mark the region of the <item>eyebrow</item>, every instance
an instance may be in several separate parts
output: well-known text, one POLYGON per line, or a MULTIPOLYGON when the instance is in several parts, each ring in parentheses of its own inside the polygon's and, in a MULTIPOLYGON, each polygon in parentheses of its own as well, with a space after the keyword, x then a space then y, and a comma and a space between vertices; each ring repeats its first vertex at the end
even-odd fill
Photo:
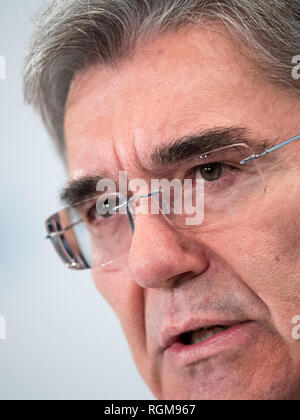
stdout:
POLYGON ((167 167, 185 160, 191 159, 195 157, 212 151, 217 149, 236 144, 243 143, 250 147, 255 153, 262 152, 275 143, 275 141, 270 141, 263 139, 252 139, 249 135, 249 129, 238 127, 231 127, 229 128, 220 128, 192 133, 184 137, 178 139, 168 145, 164 145, 158 146, 152 156, 152 163, 158 167, 167 167))
MULTIPOLYGON (((262 139, 254 139, 249 136, 249 130, 242 127, 231 127, 227 128, 216 128, 208 130, 194 132, 187 135, 171 141, 168 144, 157 146, 151 154, 150 159, 156 171, 168 168, 174 165, 220 148, 236 144, 243 143, 249 146, 251 150, 256 153, 261 153, 268 148, 276 144, 276 140, 270 141, 262 139)), ((67 206, 74 207, 80 203, 93 198, 97 195, 97 185, 100 180, 110 178, 104 172, 97 175, 89 176, 85 176, 77 180, 71 180, 63 190, 60 196, 61 201, 67 206)))

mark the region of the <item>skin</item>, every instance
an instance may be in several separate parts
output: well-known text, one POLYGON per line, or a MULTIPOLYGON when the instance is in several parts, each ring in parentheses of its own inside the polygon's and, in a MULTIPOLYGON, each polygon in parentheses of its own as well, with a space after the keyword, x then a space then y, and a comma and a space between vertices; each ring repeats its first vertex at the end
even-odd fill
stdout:
MULTIPOLYGON (((300 177, 300 145, 296 142, 277 153, 275 162, 264 167, 268 188, 267 195, 244 222, 210 232, 175 230, 158 217, 138 216, 127 263, 120 270, 103 273, 99 268, 92 271, 96 286, 118 315, 140 373, 158 399, 300 399, 300 341, 292 338, 292 318, 300 312, 300 204, 299 199, 300 177), (164 327, 195 316, 206 319, 212 316, 229 317, 233 314, 238 318, 255 322, 246 346, 230 346, 214 355, 191 365, 182 367, 170 365, 164 356, 161 333, 164 327)), ((129 178, 151 179, 151 153, 154 147, 199 128, 242 126, 249 129, 253 136, 283 140, 300 133, 298 110, 299 104, 289 91, 268 82, 255 65, 223 31, 182 29, 175 34, 167 34, 140 47, 134 57, 113 70, 94 65, 75 78, 70 89, 65 118, 65 128, 70 180, 105 169, 112 179, 117 179, 119 171, 128 171, 129 178)))

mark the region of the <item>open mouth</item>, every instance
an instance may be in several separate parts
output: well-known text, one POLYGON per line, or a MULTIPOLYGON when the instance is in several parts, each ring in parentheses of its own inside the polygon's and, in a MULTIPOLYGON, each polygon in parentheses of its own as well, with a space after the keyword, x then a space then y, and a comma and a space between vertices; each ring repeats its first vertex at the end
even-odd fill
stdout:
POLYGON ((166 363, 171 366, 175 365, 179 367, 205 360, 220 354, 224 351, 234 351, 240 348, 247 348, 253 340, 253 336, 259 333, 256 323, 251 321, 245 321, 241 322, 228 322, 226 326, 217 323, 214 325, 193 329, 198 327, 195 324, 190 326, 192 329, 182 329, 180 334, 180 329, 175 328, 165 331, 165 344, 164 351, 166 363), (178 333, 176 336, 176 329, 178 333))
POLYGON ((185 345, 190 345, 202 343, 213 337, 226 331, 231 327, 227 326, 228 327, 221 326, 213 326, 215 327, 203 328, 196 330, 189 331, 184 333, 179 336, 179 342, 185 345))

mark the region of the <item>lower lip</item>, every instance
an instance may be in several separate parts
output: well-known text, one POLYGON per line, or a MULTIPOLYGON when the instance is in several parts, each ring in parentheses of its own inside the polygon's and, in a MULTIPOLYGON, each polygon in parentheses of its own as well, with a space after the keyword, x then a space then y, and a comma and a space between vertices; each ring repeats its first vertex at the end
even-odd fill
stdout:
POLYGON ((175 343, 166 349, 164 353, 165 360, 173 365, 180 366, 189 365, 215 356, 223 352, 232 348, 241 348, 246 347, 253 338, 253 334, 257 324, 253 322, 246 322, 232 327, 227 330, 212 337, 201 343, 190 345, 185 345, 179 342, 175 343))

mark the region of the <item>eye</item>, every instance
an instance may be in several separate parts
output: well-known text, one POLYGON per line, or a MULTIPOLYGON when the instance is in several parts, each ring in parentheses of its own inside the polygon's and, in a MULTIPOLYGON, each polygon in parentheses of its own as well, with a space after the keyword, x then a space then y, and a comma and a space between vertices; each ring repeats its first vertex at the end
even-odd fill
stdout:
POLYGON ((105 214, 100 215, 97 210, 97 209, 96 205, 89 210, 86 217, 87 217, 88 222, 92 224, 97 223, 97 222, 110 217, 111 216, 108 212, 105 214))
POLYGON ((116 204, 115 200, 109 199, 111 198, 108 198, 104 199, 98 199, 97 203, 94 204, 86 213, 86 217, 89 223, 94 224, 110 218, 116 214, 116 211, 114 211, 116 204))
POLYGON ((200 174, 200 175, 205 181, 210 182, 218 181, 223 175, 225 171, 224 165, 222 163, 216 162, 217 163, 212 163, 200 166, 197 168, 195 168, 195 171, 196 175, 200 174))
POLYGON ((107 198, 103 200, 99 199, 97 203, 96 208, 97 213, 104 218, 108 218, 115 214, 117 212, 114 210, 116 206, 116 201, 112 199, 108 198, 107 198))

